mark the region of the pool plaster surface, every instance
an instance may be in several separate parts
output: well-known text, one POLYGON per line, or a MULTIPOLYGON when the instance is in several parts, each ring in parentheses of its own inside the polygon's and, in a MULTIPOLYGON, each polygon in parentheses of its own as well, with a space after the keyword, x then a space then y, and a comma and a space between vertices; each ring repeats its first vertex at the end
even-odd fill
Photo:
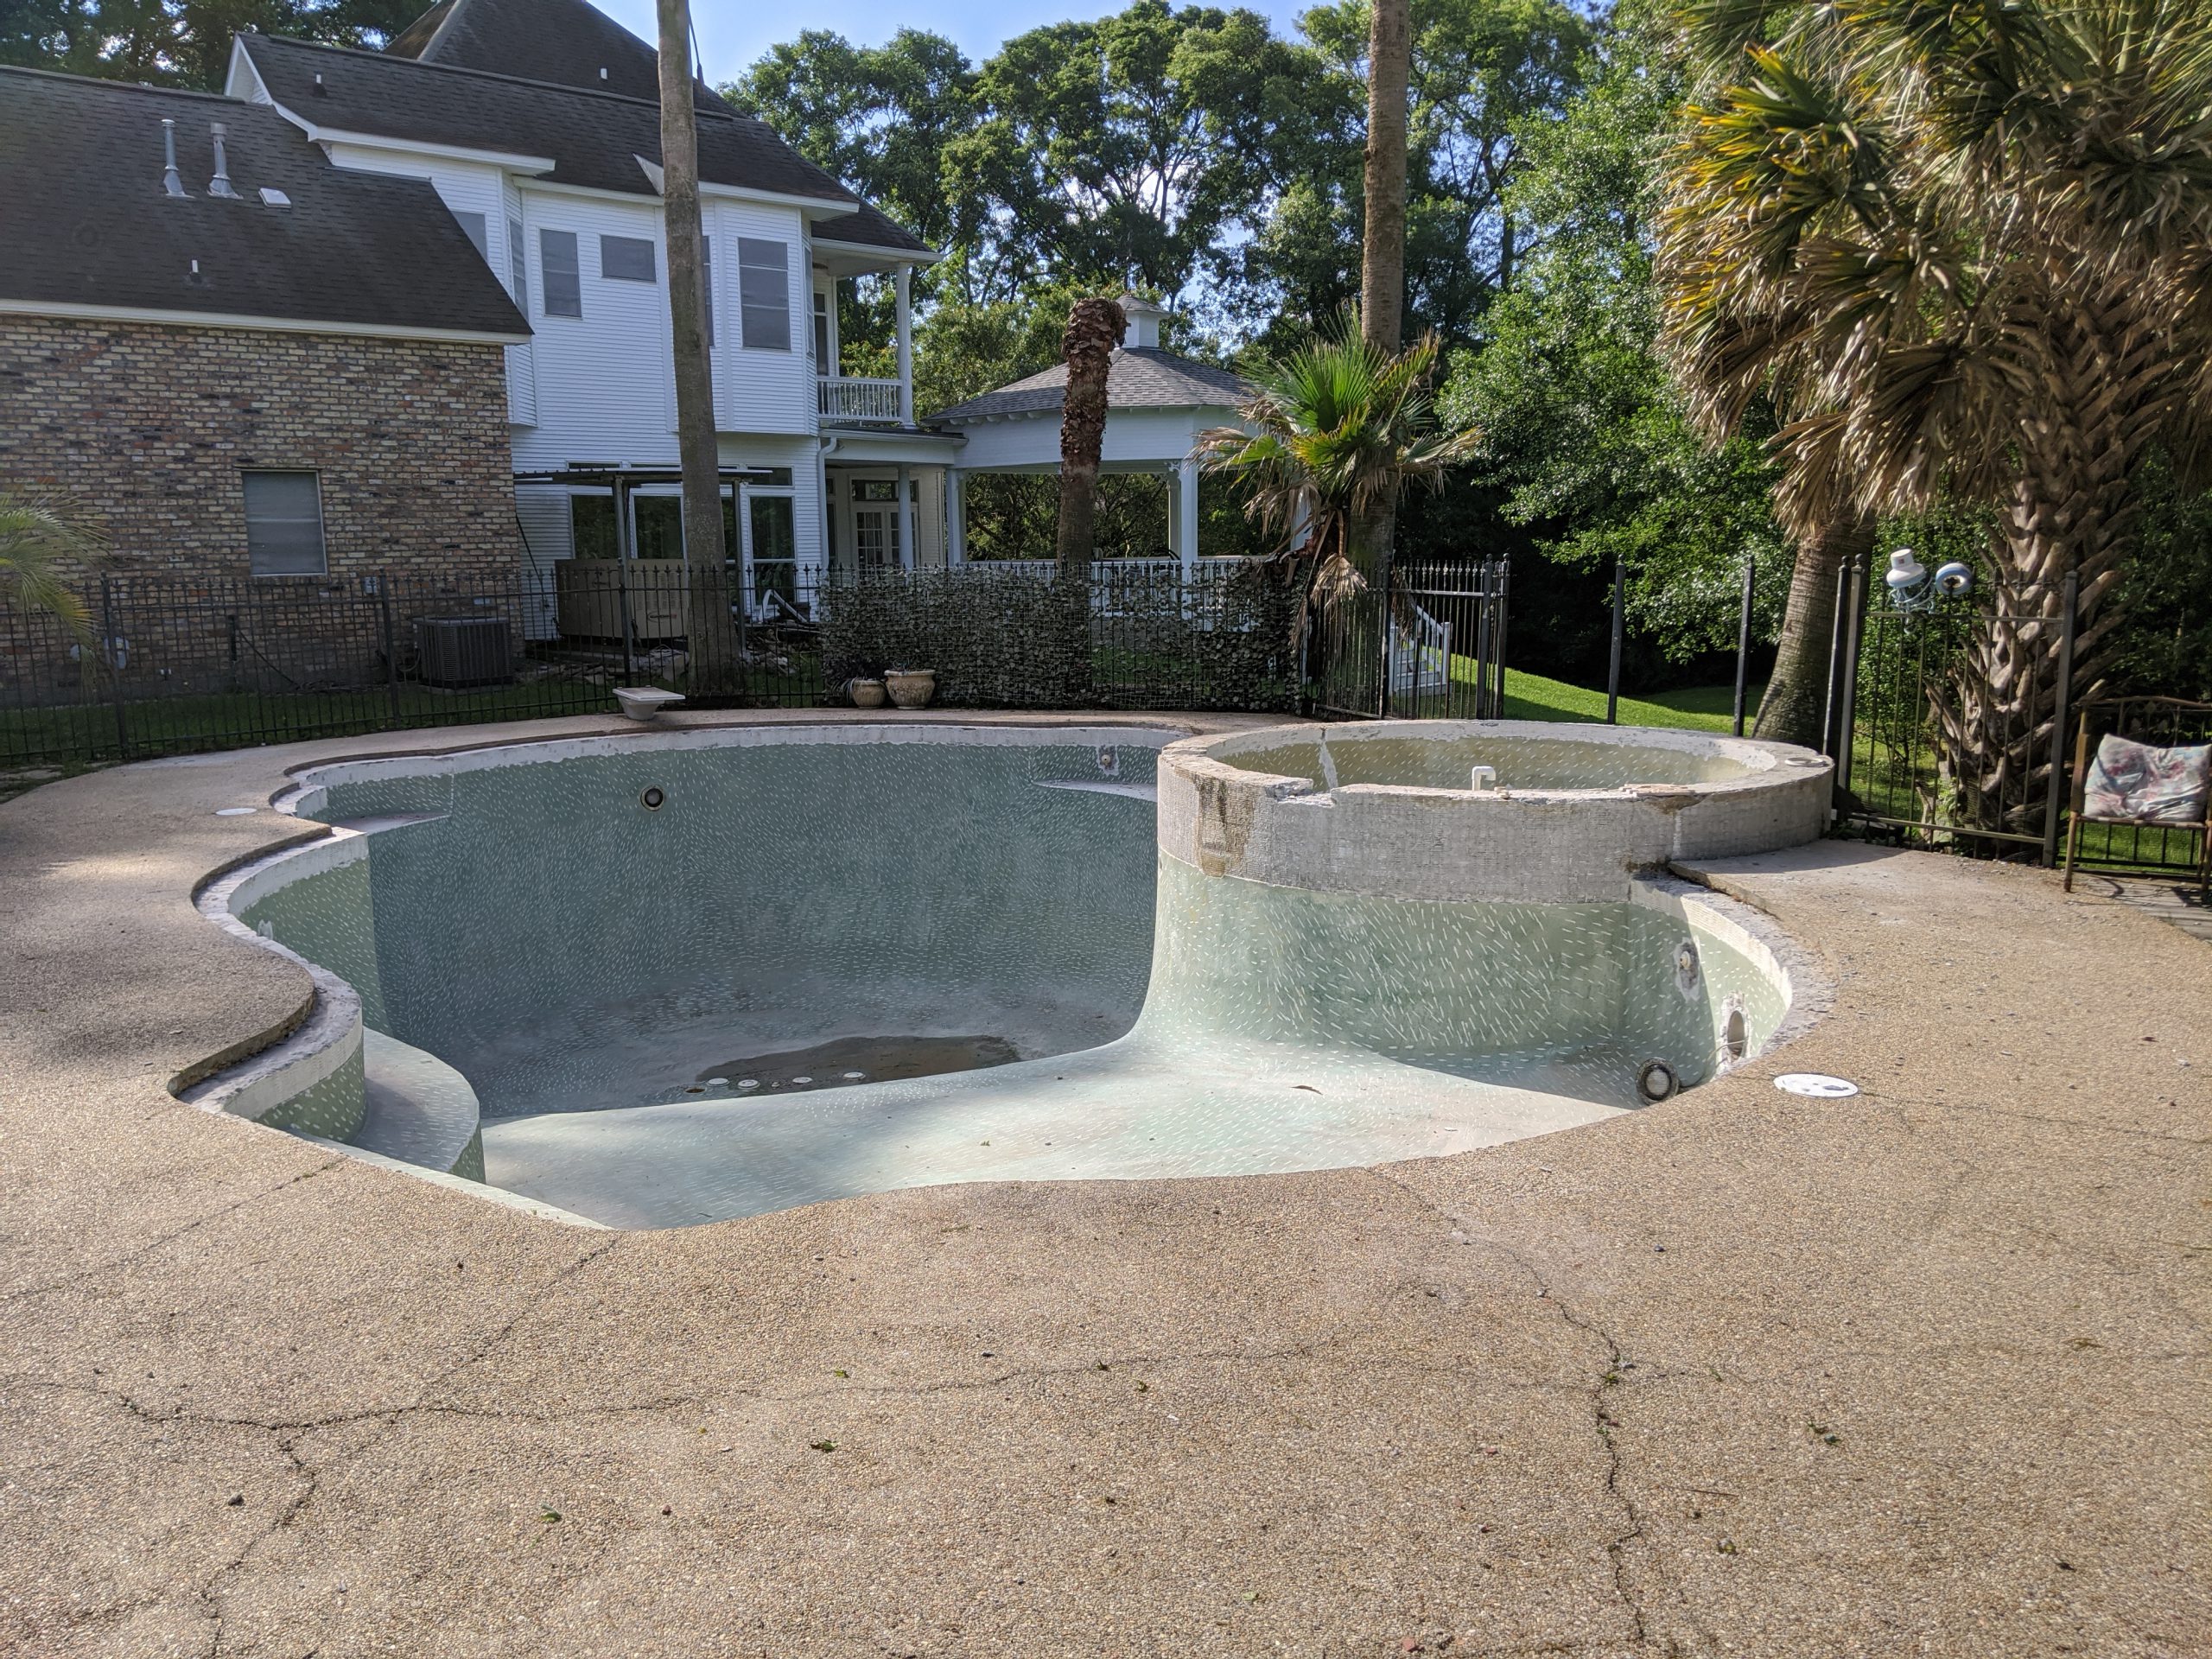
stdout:
POLYGON ((671 1232, 569 1229, 172 1100, 168 1083, 286 1027, 307 995, 302 970, 210 927, 189 898, 206 876, 314 827, 213 810, 270 800, 289 766, 337 754, 465 747, 487 734, 442 731, 250 752, 69 779, 0 806, 0 1651, 35 1654, 2195 1654, 2212 1650, 2212 1342, 2207 1341, 2212 957, 2178 931, 2044 874, 1829 842, 1703 871, 1821 954, 1836 990, 1826 1019, 1779 1052, 1653 1110, 1503 1147, 1379 1169, 1185 1181, 961 1185, 892 1193, 671 1232), (1866 1090, 1843 1103, 1784 1096, 1769 1081, 1782 1070, 1840 1071, 1866 1090))

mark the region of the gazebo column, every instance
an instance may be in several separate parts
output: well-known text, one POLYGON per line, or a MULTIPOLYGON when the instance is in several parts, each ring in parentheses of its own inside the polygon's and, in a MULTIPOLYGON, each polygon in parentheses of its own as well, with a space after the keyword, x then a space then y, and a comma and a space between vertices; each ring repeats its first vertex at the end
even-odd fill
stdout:
POLYGON ((1185 456, 1177 466, 1173 494, 1176 522, 1173 543, 1188 576, 1198 556, 1198 464, 1195 456, 1185 456))
POLYGON ((963 473, 957 467, 948 467, 945 480, 945 507, 948 566, 956 566, 964 563, 966 560, 963 473))

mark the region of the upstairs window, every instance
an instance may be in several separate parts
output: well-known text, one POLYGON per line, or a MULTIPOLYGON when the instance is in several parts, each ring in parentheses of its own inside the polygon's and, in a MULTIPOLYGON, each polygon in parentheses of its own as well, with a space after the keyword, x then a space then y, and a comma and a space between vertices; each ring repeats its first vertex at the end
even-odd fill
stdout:
POLYGON ((605 279, 652 283, 658 280, 654 245, 647 239, 602 234, 600 240, 601 276, 605 279))
POLYGON ((452 213, 481 257, 489 263, 488 243, 488 226, 486 215, 480 213, 455 211, 452 213))
POLYGON ((312 471, 254 471, 242 474, 251 573, 256 576, 324 575, 327 567, 318 474, 312 471))
POLYGON ((830 344, 830 295, 818 289, 814 292, 812 311, 812 352, 817 373, 828 376, 831 371, 830 344))
POLYGON ((741 343, 747 349, 791 350, 787 244, 773 240, 739 238, 738 243, 741 317, 741 343))
POLYGON ((583 315, 582 300, 577 236, 570 232, 542 229, 539 232, 544 315, 580 318, 583 315))

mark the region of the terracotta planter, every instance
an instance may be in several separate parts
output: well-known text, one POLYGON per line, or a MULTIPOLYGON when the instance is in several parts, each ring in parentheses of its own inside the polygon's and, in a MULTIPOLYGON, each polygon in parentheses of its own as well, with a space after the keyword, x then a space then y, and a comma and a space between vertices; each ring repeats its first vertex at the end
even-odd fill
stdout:
POLYGON ((887 674, 885 681, 892 702, 899 708, 912 709, 925 707, 932 699, 935 690, 935 673, 930 669, 895 670, 887 674))
POLYGON ((887 701, 885 682, 872 678, 854 678, 847 683, 854 706, 865 709, 882 708, 887 701))

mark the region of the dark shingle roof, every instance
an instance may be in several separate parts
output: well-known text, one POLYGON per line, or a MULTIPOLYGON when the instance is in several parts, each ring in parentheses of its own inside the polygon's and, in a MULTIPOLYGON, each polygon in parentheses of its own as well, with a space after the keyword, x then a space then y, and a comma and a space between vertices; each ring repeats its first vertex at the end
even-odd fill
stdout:
MULTIPOLYGON (((645 196, 655 194, 636 158, 658 162, 658 103, 651 100, 250 33, 239 38, 270 95, 288 111, 322 129, 553 160, 550 181, 645 196)), ((834 179, 793 151, 763 123, 748 117, 702 110, 697 122, 701 178, 709 182, 849 205, 856 200, 834 179)))
MULTIPOLYGON (((1161 350, 1116 348, 1109 369, 1108 396, 1109 410, 1202 406, 1236 406, 1249 396, 1250 387, 1234 372, 1161 350)), ((1039 414, 1060 410, 1064 404, 1066 369, 1064 364, 930 416, 931 421, 957 423, 1000 416, 1039 414)))
POLYGON ((816 223, 812 234, 817 241, 929 253, 928 245, 870 204, 863 202, 856 212, 816 223))
POLYGON ((530 327, 428 182, 336 168, 276 111, 210 95, 156 91, 108 81, 0 67, 0 179, 4 179, 5 235, 0 235, 0 297, 19 301, 216 314, 359 326, 416 327, 527 337, 530 327), (210 198, 213 122, 225 124, 229 177, 244 200, 210 198), (164 194, 162 118, 175 118, 183 200, 164 194), (289 207, 266 206, 257 193, 266 186, 285 193, 289 207))
MULTIPOLYGON (((656 48, 582 0, 442 0, 391 40, 386 54, 449 67, 487 71, 527 79, 601 91, 658 103, 658 68, 656 48)), ((695 86, 695 106, 702 111, 728 112, 727 105, 702 85, 695 86)))

